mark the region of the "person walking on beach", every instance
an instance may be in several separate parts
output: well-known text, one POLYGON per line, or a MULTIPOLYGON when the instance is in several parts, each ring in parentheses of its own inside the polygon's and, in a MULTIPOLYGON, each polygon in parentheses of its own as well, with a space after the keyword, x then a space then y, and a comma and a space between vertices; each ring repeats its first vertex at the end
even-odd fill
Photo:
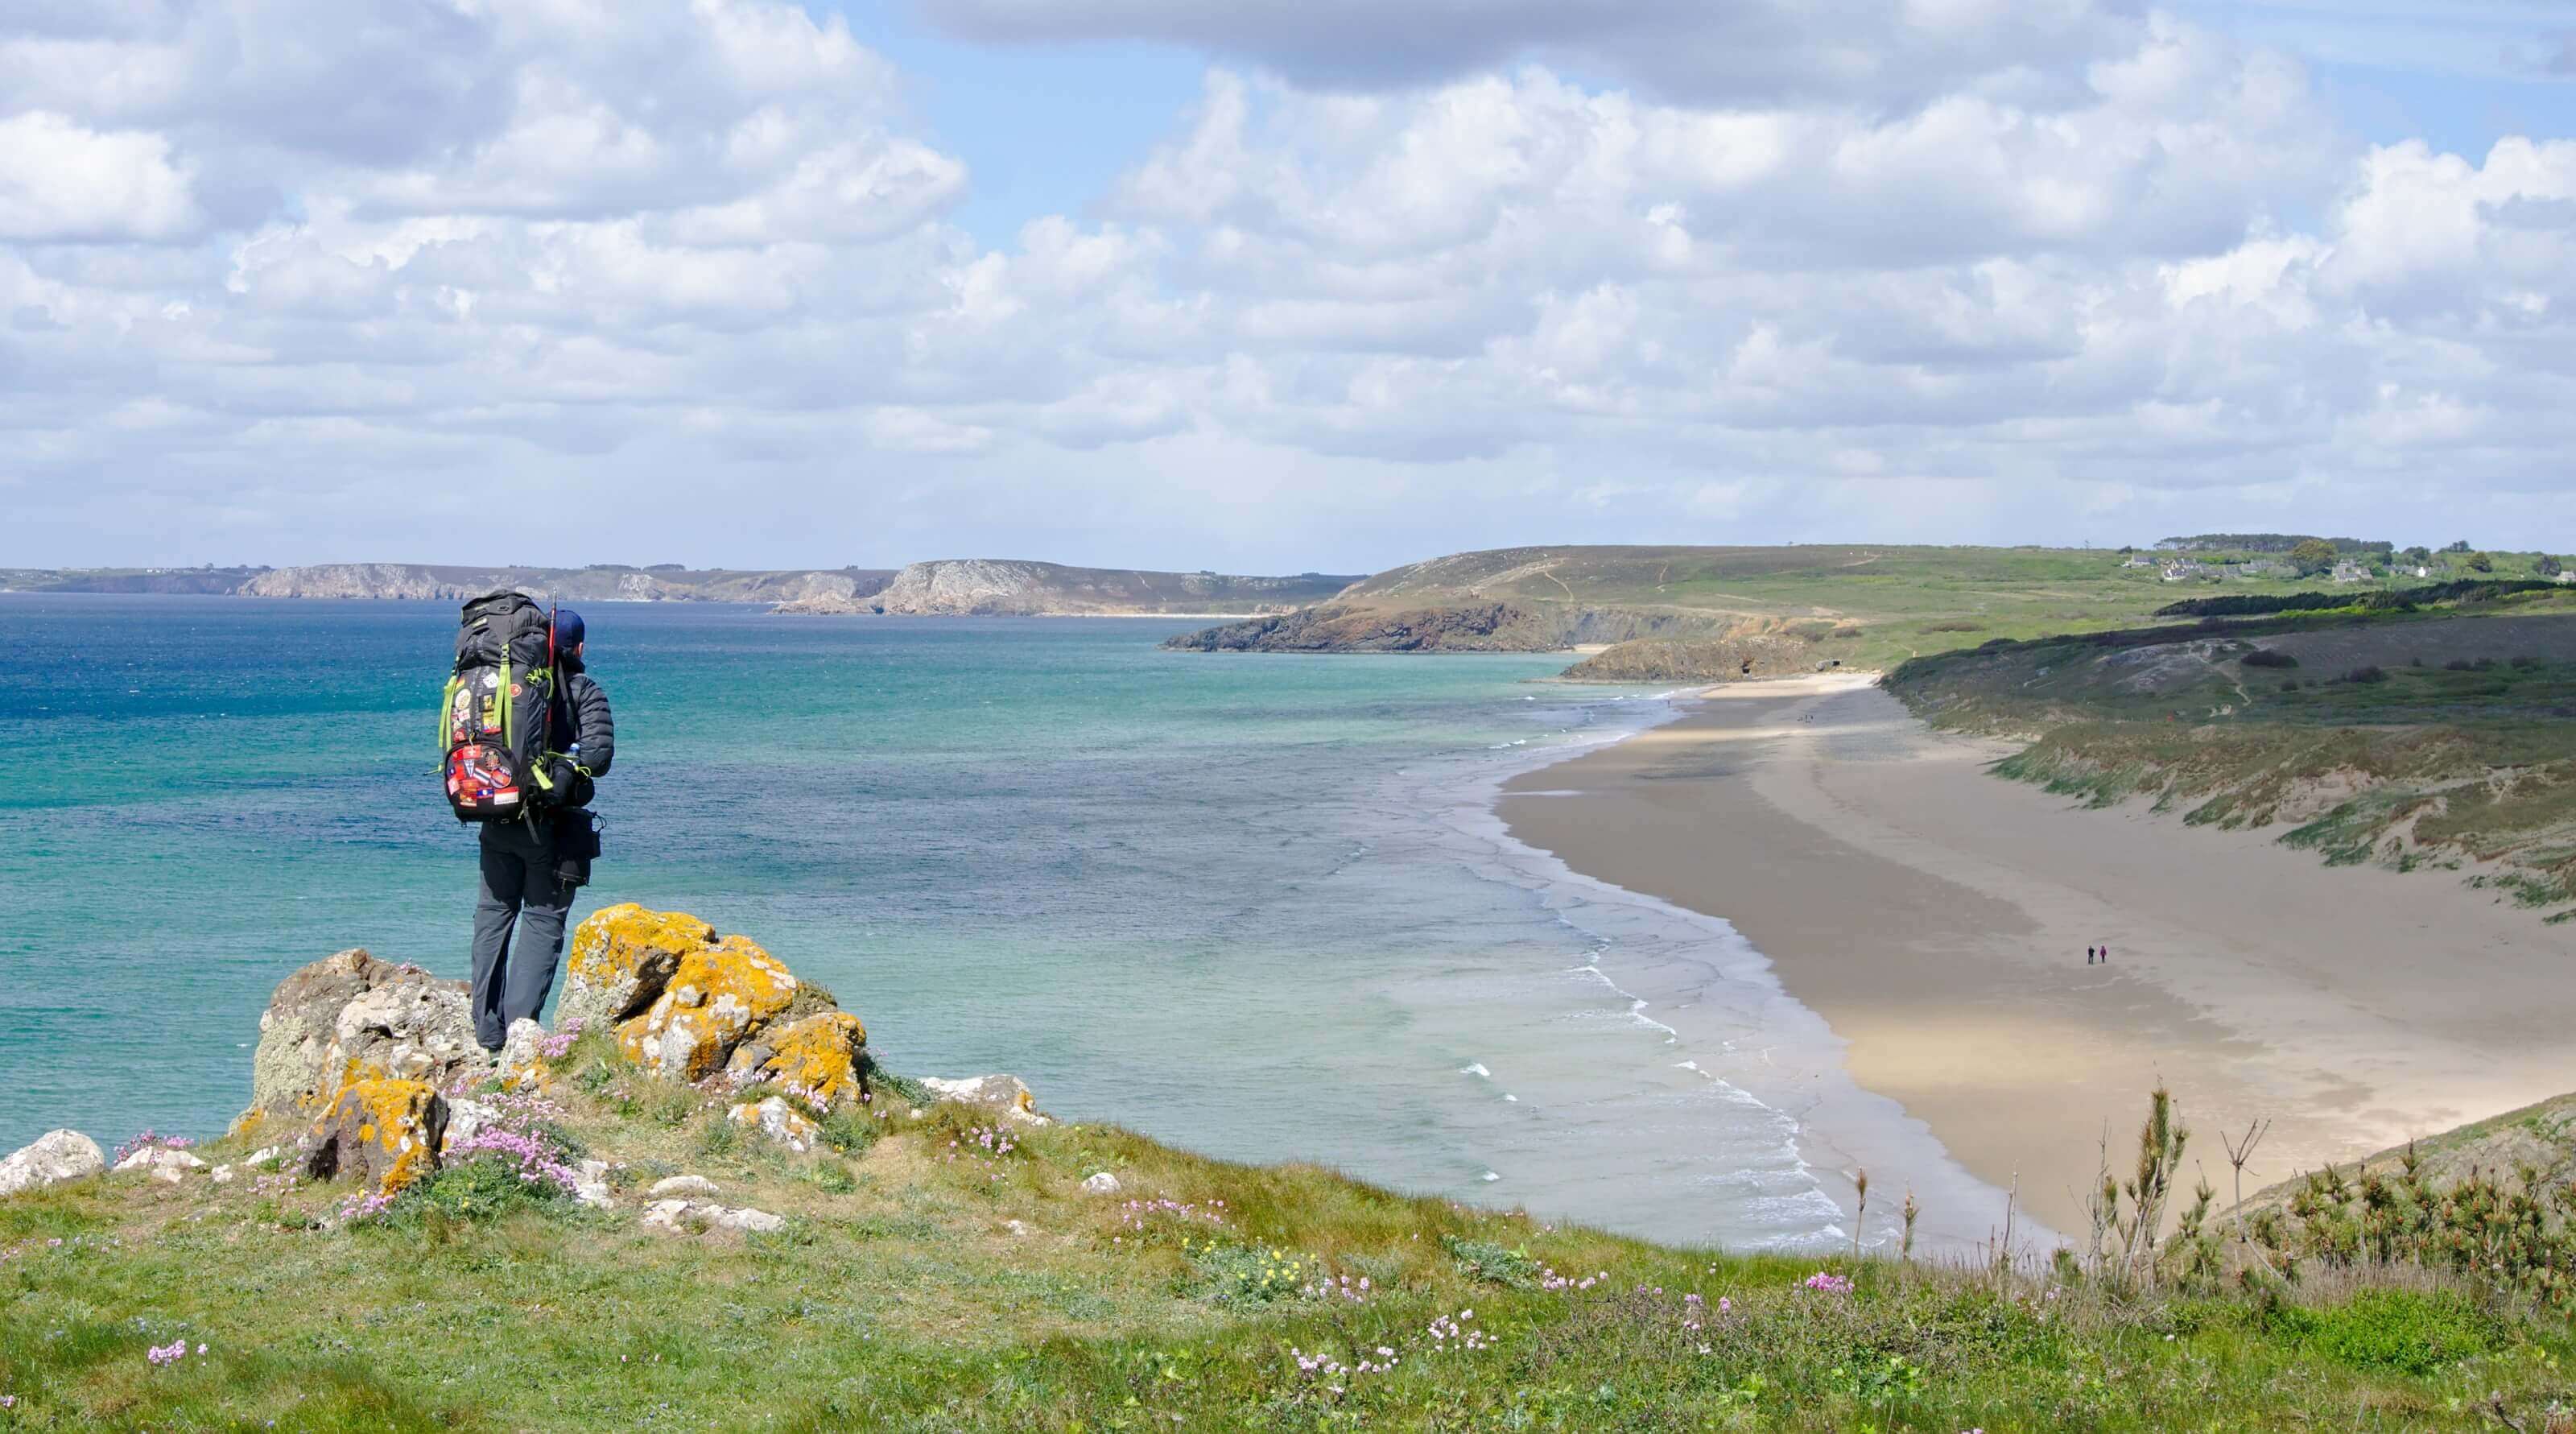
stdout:
POLYGON ((2088 966, 2095 964, 2096 958, 2096 949, 2088 945, 2087 952, 2087 962, 2088 966))
POLYGON ((586 625, 578 612, 558 609, 553 618, 554 664, 561 679, 553 688, 550 731, 572 739, 558 752, 541 757, 551 780, 552 801, 529 807, 516 819, 484 823, 480 838, 480 884, 473 927, 470 999, 479 1044, 498 1053, 513 1021, 537 1018, 554 983, 574 894, 589 881, 591 859, 598 854, 595 819, 588 809, 594 779, 607 775, 614 757, 614 731, 608 696, 585 668, 586 625))

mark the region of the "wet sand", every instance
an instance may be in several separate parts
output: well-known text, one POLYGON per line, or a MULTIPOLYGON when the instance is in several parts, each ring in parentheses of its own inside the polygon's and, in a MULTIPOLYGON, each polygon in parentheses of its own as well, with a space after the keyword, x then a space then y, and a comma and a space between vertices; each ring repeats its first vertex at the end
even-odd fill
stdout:
MULTIPOLYGON (((2225 1203, 2232 1187, 2218 1132, 2268 1118, 2275 1125, 2245 1177, 2245 1191, 2331 1159, 2346 1159, 2576 1089, 2576 1020, 2568 1019, 2576 937, 2462 886, 2454 873, 2332 869, 2261 834, 2192 829, 2139 807, 2094 811, 1985 770, 2010 748, 1932 734, 1865 679, 1836 676, 1720 688, 1684 719, 1506 784, 1499 811, 1513 835, 1585 875, 1728 921, 1769 959, 1782 986, 1832 1027, 1853 1080, 1927 1123, 1954 1158, 2059 1231, 2081 1236, 2106 1134, 2114 1171, 2129 1165, 2147 1090, 2166 1081, 2194 1133, 2185 1165, 2203 1168, 2225 1203), (2087 966, 2085 947, 2108 944, 2109 965, 2087 966)), ((1902 1188, 1907 1172, 1874 1169, 1873 1202, 1902 1188)))

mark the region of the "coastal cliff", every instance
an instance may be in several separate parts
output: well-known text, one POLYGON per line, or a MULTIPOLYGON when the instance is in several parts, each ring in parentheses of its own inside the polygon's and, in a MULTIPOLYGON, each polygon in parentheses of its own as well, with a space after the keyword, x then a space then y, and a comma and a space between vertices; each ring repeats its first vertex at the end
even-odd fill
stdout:
POLYGON ((1023 560, 955 559, 917 562, 902 569, 864 605, 868 610, 893 615, 1067 616, 1198 615, 1213 613, 1283 613, 1329 597, 1353 581, 1351 577, 1311 573, 1273 577, 1087 568, 1023 560))
MULTIPOLYGON (((84 1134, 58 1129, 0 1161, 0 1427, 577 1430, 608 1427, 1079 1430, 1126 1428, 1922 1429, 2088 1427, 2197 1428, 2213 1406, 2243 1429, 2344 1427, 2355 1409, 2413 1410, 2411 1427, 2551 1429, 2563 1383, 2567 1200, 2474 1174, 2420 1224, 2364 1224, 2358 1198, 2313 1197, 2261 1224, 2259 1265, 2195 1204, 2169 1238, 1960 1266, 1826 1245, 1797 1257, 1667 1248, 1556 1222, 1374 1188, 1310 1165, 1248 1166, 1204 1159, 1111 1126, 1051 1120, 1016 1078, 910 1079, 886 1071, 860 1018, 760 946, 684 914, 626 906, 596 912, 573 937, 560 1027, 521 1022, 496 1063, 473 1047, 463 984, 350 950, 290 974, 261 1020, 251 1107, 226 1135, 201 1143, 146 1132, 109 1155, 84 1134), (2459 1420, 2434 1415, 2459 1388, 2477 1396, 2459 1420), (2285 1284, 2304 1260, 2334 1278, 2285 1284)), ((2183 1141, 2159 1092, 2138 1188, 2161 1202, 2183 1141)), ((2151 1203, 2131 1226, 2166 1228, 2151 1203)))
POLYGON ((849 599, 870 596, 893 576, 885 570, 693 570, 671 565, 648 567, 608 564, 572 569, 520 567, 489 568, 395 563, 353 563, 285 567, 258 573, 244 580, 235 591, 246 597, 354 600, 397 599, 462 601, 504 587, 518 588, 543 601, 668 601, 783 602, 828 596, 849 599))

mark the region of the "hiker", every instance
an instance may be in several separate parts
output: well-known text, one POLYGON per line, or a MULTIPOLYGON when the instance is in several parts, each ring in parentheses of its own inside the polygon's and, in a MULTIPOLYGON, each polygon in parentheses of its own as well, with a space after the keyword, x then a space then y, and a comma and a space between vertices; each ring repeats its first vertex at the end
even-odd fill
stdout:
POLYGON ((2095 964, 2096 956, 2096 951, 2094 947, 2088 946, 2087 951, 2087 962, 2088 966, 2095 964))
POLYGON ((595 820, 587 809, 594 779, 608 774, 614 756, 614 733, 608 697, 585 670, 585 623, 577 612, 559 609, 553 617, 553 665, 561 680, 553 685, 545 723, 560 750, 539 756, 540 788, 533 800, 511 819, 484 821, 480 837, 480 887, 473 929, 470 1002, 480 1045, 498 1053, 513 1021, 537 1018, 554 982, 574 893, 589 880, 591 859, 599 853, 595 820))

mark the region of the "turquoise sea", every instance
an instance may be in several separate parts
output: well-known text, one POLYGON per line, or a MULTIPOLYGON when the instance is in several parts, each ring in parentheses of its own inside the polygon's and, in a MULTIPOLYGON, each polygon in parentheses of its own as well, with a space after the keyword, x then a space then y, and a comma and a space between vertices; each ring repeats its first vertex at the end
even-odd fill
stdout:
MULTIPOLYGON (((1058 1116, 1117 1122, 1229 1158, 1318 1158, 1369 1178, 1674 1238, 1763 1245, 1840 1238, 1838 1199, 1788 1101, 1762 1086, 1782 1044, 1825 1039, 1725 927, 1579 880, 1503 836, 1488 799, 1503 777, 1670 716, 1653 694, 1550 683, 1561 656, 1221 657, 1158 650, 1187 620, 805 619, 719 604, 590 606, 591 666, 615 702, 619 757, 599 796, 607 850, 577 915, 618 900, 688 910, 759 941, 863 1015, 880 1058, 913 1074, 1020 1073, 1058 1116), (1618 973, 1632 956, 1642 969, 1689 971, 1687 1000, 1735 1034, 1691 1047, 1618 973)), ((455 623, 452 604, 0 594, 0 1151, 67 1124, 111 1145, 142 1128, 211 1136, 246 1102, 249 1054, 269 989, 294 966, 350 945, 461 977, 474 887, 473 835, 448 817, 435 783, 433 709, 455 623)))

